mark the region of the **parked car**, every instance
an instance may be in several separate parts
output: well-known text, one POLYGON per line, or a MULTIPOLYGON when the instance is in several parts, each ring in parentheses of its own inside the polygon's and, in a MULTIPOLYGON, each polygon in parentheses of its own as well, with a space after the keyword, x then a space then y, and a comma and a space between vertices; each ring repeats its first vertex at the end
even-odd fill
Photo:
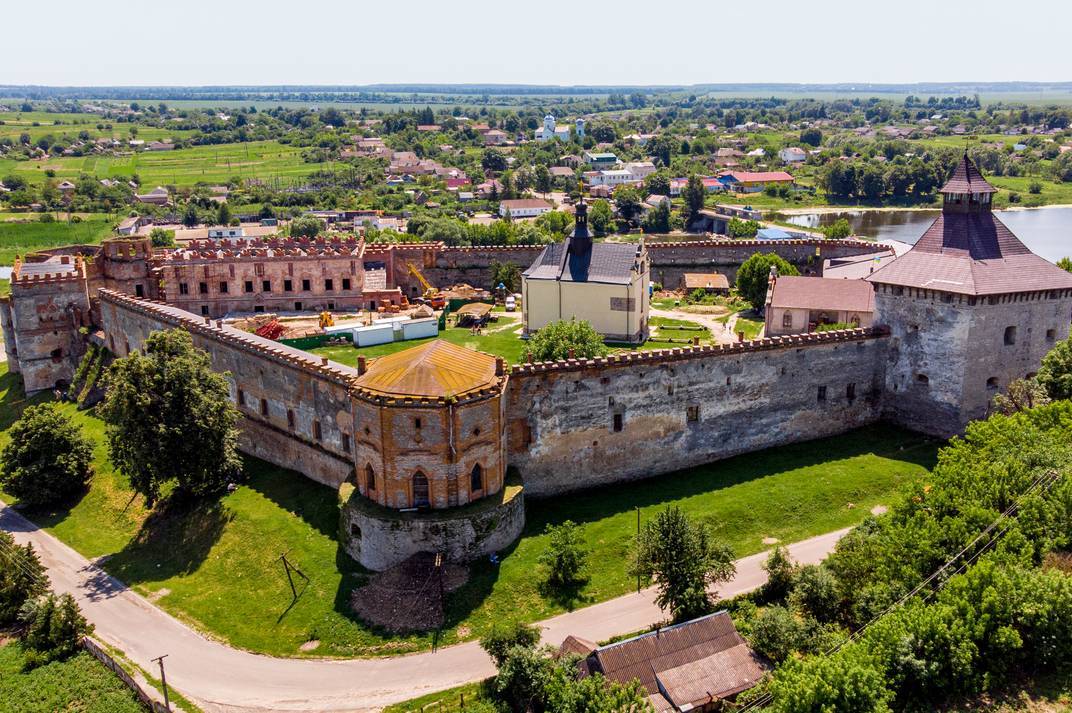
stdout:
POLYGON ((517 303, 514 295, 508 295, 505 300, 505 310, 508 312, 512 312, 516 311, 517 303))

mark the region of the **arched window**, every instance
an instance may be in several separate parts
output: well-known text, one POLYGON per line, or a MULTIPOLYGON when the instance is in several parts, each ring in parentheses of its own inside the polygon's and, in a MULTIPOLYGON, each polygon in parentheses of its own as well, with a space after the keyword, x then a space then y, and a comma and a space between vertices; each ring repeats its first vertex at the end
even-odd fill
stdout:
POLYGON ((999 381, 998 377, 991 377, 987 379, 986 385, 989 390, 995 390, 999 388, 999 381))
POLYGON ((421 471, 417 471, 412 478, 412 507, 427 507, 430 505, 429 484, 427 477, 421 471))
POLYGON ((855 327, 859 329, 861 321, 858 314, 853 314, 850 320, 851 324, 855 327))
POLYGON ((470 478, 470 492, 482 491, 484 487, 484 483, 483 470, 481 465, 478 463, 472 467, 470 478))
POLYGON ((375 475, 373 468, 370 464, 366 464, 365 472, 366 488, 366 492, 373 492, 376 490, 375 475))
POLYGON ((793 321, 792 318, 792 312, 786 311, 783 315, 782 324, 783 328, 792 328, 793 321))

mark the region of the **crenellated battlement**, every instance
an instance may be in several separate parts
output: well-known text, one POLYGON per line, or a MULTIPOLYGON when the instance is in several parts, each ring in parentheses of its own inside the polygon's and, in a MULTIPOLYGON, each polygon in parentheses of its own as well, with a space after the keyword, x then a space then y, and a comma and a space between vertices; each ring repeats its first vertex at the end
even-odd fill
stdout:
POLYGON ((890 248, 886 244, 861 240, 838 240, 818 238, 809 238, 778 240, 750 240, 722 238, 708 240, 646 242, 648 250, 670 250, 680 248, 763 248, 769 249, 785 246, 831 247, 855 249, 865 249, 869 251, 873 251, 890 248))
POLYGON ((16 256, 10 280, 13 287, 28 288, 36 286, 66 284, 84 284, 86 280, 86 264, 81 255, 61 255, 58 259, 40 262, 25 262, 16 256))

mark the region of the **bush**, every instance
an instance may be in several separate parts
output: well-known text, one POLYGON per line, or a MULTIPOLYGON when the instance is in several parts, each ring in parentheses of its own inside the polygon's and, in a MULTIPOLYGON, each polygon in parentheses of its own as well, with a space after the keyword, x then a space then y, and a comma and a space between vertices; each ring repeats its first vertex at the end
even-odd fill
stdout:
POLYGON ((289 226, 290 235, 293 237, 316 237, 323 229, 323 224, 320 219, 313 216, 301 216, 292 220, 289 226))
POLYGON ((751 632, 751 643, 754 649, 776 663, 783 661, 802 647, 806 633, 806 627, 789 608, 775 605, 765 608, 752 623, 751 632))
POLYGON ((539 562, 548 569, 548 583, 553 587, 568 587, 584 582, 586 578, 585 574, 588 552, 584 545, 583 536, 580 528, 569 519, 557 526, 547 525, 545 532, 550 541, 547 550, 539 557, 539 562))
POLYGON ((768 601, 783 601, 791 591, 797 574, 798 568, 789 555, 786 547, 778 546, 770 554, 762 567, 768 573, 768 578, 762 589, 764 598, 768 601))
POLYGON ((1028 190, 1030 194, 1035 195, 1041 194, 1043 187, 1042 183, 1036 180, 1029 183, 1028 190))
POLYGON ((844 218, 840 218, 832 224, 822 228, 822 231, 826 238, 831 239, 844 239, 852 236, 852 227, 848 220, 844 218))
POLYGON ((175 245, 175 231, 163 228, 153 228, 149 234, 152 247, 171 247, 175 245))
POLYGON ((51 223, 55 222, 55 216, 49 212, 45 212, 40 214, 38 218, 39 222, 44 223, 51 223))
POLYGON ((9 625, 17 620, 20 610, 27 601, 44 594, 47 590, 45 571, 31 545, 17 546, 12 535, 4 530, 0 530, 0 627, 9 625))
POLYGON ((496 623, 492 628, 480 641, 480 645, 498 666, 502 666, 510 650, 516 647, 532 648, 539 642, 540 634, 538 628, 519 621, 496 623))
POLYGON ((795 580, 791 598, 792 603, 822 623, 832 621, 837 615, 840 599, 837 581, 831 572, 821 565, 806 565, 800 569, 795 580))
POLYGON ((606 355, 609 350, 603 342, 602 336, 586 321, 571 320, 552 322, 539 329, 530 339, 525 350, 526 359, 537 361, 548 361, 568 359, 572 350, 574 358, 585 359, 606 355))
POLYGON ((26 653, 27 664, 32 667, 53 661, 66 659, 79 651, 82 637, 89 635, 93 628, 82 615, 76 602, 70 594, 65 594, 58 598, 50 593, 44 596, 27 602, 21 609, 19 618, 24 627, 22 643, 26 653))
POLYGON ((10 440, 0 456, 0 486, 27 505, 38 506, 59 502, 83 490, 92 474, 92 444, 82 434, 78 427, 52 403, 29 406, 10 429, 10 440))
POLYGON ((1056 344, 1043 358, 1037 377, 1037 381, 1046 391, 1051 399, 1072 399, 1072 336, 1056 344))

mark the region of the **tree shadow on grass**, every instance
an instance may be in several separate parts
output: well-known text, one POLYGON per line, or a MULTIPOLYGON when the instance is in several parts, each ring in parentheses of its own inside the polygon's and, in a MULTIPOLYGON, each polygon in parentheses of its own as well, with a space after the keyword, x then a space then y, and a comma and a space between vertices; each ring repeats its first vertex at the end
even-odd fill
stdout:
POLYGON ((537 584, 537 591, 541 596, 568 611, 572 611, 580 607, 586 606, 595 602, 594 596, 584 594, 582 590, 591 580, 587 577, 583 580, 555 585, 551 583, 545 578, 537 584))
POLYGON ((736 456, 704 465, 632 482, 616 484, 612 489, 602 487, 539 500, 531 500, 526 503, 526 523, 522 538, 540 534, 548 524, 557 524, 568 519, 579 524, 595 521, 640 507, 644 508, 719 490, 793 470, 871 454, 932 469, 936 462, 937 451, 942 442, 884 423, 854 430, 837 436, 780 446, 736 456))
POLYGON ((257 458, 243 455, 243 470, 246 480, 245 485, 266 498, 282 509, 299 518, 322 534, 337 540, 338 531, 338 494, 335 489, 318 483, 296 471, 273 465, 257 458))
POLYGON ((7 430, 21 415, 25 408, 52 400, 51 392, 47 390, 28 397, 25 393, 23 381, 20 375, 5 370, 0 376, 0 430, 7 430))
POLYGON ((199 568, 235 516, 218 500, 191 500, 173 496, 159 502, 143 523, 138 532, 122 550, 107 559, 106 568, 110 574, 129 584, 166 579, 191 574, 199 568))

